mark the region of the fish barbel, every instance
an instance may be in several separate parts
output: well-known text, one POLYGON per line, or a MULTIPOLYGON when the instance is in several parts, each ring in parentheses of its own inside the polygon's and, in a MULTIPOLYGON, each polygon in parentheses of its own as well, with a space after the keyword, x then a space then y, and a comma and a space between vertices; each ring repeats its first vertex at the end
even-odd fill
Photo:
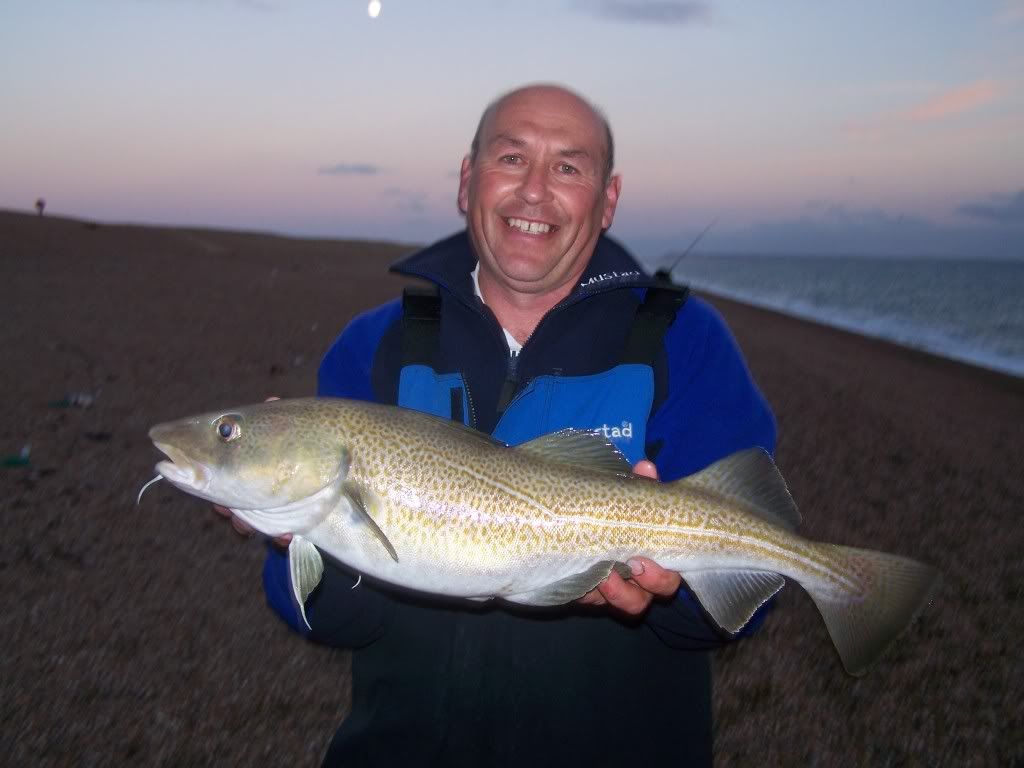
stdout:
POLYGON ((524 605, 546 606, 568 603, 596 587, 614 568, 628 577, 627 559, 640 555, 679 573, 709 615, 724 631, 735 633, 791 578, 812 595, 848 673, 861 675, 929 601, 939 577, 935 569, 904 557, 807 540, 794 532, 800 515, 769 454, 756 448, 734 454, 693 475, 668 484, 633 475, 627 461, 599 432, 564 430, 512 448, 469 428, 408 409, 337 398, 280 400, 192 417, 155 426, 149 436, 168 459, 157 464, 158 474, 186 492, 230 508, 234 514, 268 536, 293 533, 288 555, 292 586, 300 611, 323 574, 321 551, 360 574, 419 591, 475 599, 499 598, 524 605))

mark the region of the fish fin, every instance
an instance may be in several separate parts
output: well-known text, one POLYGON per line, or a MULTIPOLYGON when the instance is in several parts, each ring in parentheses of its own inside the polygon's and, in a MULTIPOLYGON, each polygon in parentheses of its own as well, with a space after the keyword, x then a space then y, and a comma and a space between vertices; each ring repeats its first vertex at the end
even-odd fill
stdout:
POLYGON ((350 503, 352 514, 352 522, 357 525, 365 526, 387 551, 390 556, 395 562, 399 561, 397 552, 387 537, 372 517, 370 510, 375 505, 372 493, 358 484, 353 482, 345 481, 342 486, 342 491, 350 503))
POLYGON ((629 565, 622 562, 616 561, 612 563, 612 569, 616 571, 624 580, 632 579, 634 575, 629 565))
POLYGON ((785 482, 769 454, 762 449, 755 447, 735 453, 718 461, 701 471, 677 481, 673 484, 716 494, 731 500, 762 519, 789 530, 795 530, 802 519, 785 482))
POLYGON ((317 549, 311 542, 299 535, 293 535, 288 548, 288 555, 289 573, 293 596, 298 606, 303 621, 307 628, 311 629, 305 610, 305 603, 309 596, 321 581, 324 569, 324 563, 321 555, 317 549))
POLYGON ((628 460, 611 441, 599 431, 568 428, 552 433, 546 434, 517 446, 515 450, 526 452, 541 459, 624 475, 631 475, 632 467, 628 460))
POLYGON ((785 585, 785 578, 774 572, 746 570, 700 570, 681 574, 706 611, 721 628, 732 634, 739 632, 757 610, 785 585))
POLYGON ((560 580, 531 591, 510 595, 502 596, 505 600, 525 605, 542 606, 562 605, 579 598, 596 587, 615 570, 625 578, 631 578, 632 574, 628 565, 615 561, 601 561, 582 572, 564 578, 560 580))
POLYGON ((904 557, 873 551, 835 545, 823 545, 834 549, 848 564, 848 570, 861 588, 859 592, 838 589, 835 582, 802 583, 821 613, 829 633, 847 672, 854 676, 862 676, 932 600, 939 583, 939 573, 935 568, 904 557))

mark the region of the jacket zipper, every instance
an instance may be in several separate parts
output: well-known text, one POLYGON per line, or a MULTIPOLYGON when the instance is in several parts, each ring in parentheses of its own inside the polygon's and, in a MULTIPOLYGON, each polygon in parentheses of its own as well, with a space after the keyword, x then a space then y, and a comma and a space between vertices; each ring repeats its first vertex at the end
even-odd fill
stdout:
POLYGON ((510 351, 509 360, 505 379, 502 385, 497 404, 497 410, 499 417, 503 414, 513 399, 519 384, 517 376, 517 369, 518 353, 510 351))
POLYGON ((468 383, 468 379, 464 371, 461 373, 463 381, 463 390, 465 394, 469 418, 469 422, 468 426, 476 428, 477 422, 477 417, 474 403, 468 383))

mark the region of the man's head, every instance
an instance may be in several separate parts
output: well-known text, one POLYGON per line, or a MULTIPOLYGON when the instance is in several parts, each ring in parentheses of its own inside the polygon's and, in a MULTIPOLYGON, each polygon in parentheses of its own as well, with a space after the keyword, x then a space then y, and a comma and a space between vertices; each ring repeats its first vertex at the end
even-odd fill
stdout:
POLYGON ((467 228, 484 275, 512 291, 533 294, 568 291, 572 283, 585 269, 600 233, 612 223, 622 181, 611 174, 613 159, 612 135, 606 119, 591 105, 573 92, 557 86, 539 85, 513 90, 490 105, 481 117, 470 155, 463 160, 458 197, 459 208, 467 215, 467 228))

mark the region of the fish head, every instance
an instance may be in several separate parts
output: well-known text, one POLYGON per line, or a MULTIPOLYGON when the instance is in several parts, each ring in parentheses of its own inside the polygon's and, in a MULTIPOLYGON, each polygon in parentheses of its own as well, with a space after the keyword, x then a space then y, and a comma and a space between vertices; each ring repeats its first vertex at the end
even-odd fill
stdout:
POLYGON ((156 471, 169 482, 188 493, 232 509, 267 510, 293 505, 316 495, 347 473, 347 454, 342 435, 303 408, 304 401, 281 400, 194 416, 154 426, 148 434, 154 445, 168 457, 156 465, 156 471))

